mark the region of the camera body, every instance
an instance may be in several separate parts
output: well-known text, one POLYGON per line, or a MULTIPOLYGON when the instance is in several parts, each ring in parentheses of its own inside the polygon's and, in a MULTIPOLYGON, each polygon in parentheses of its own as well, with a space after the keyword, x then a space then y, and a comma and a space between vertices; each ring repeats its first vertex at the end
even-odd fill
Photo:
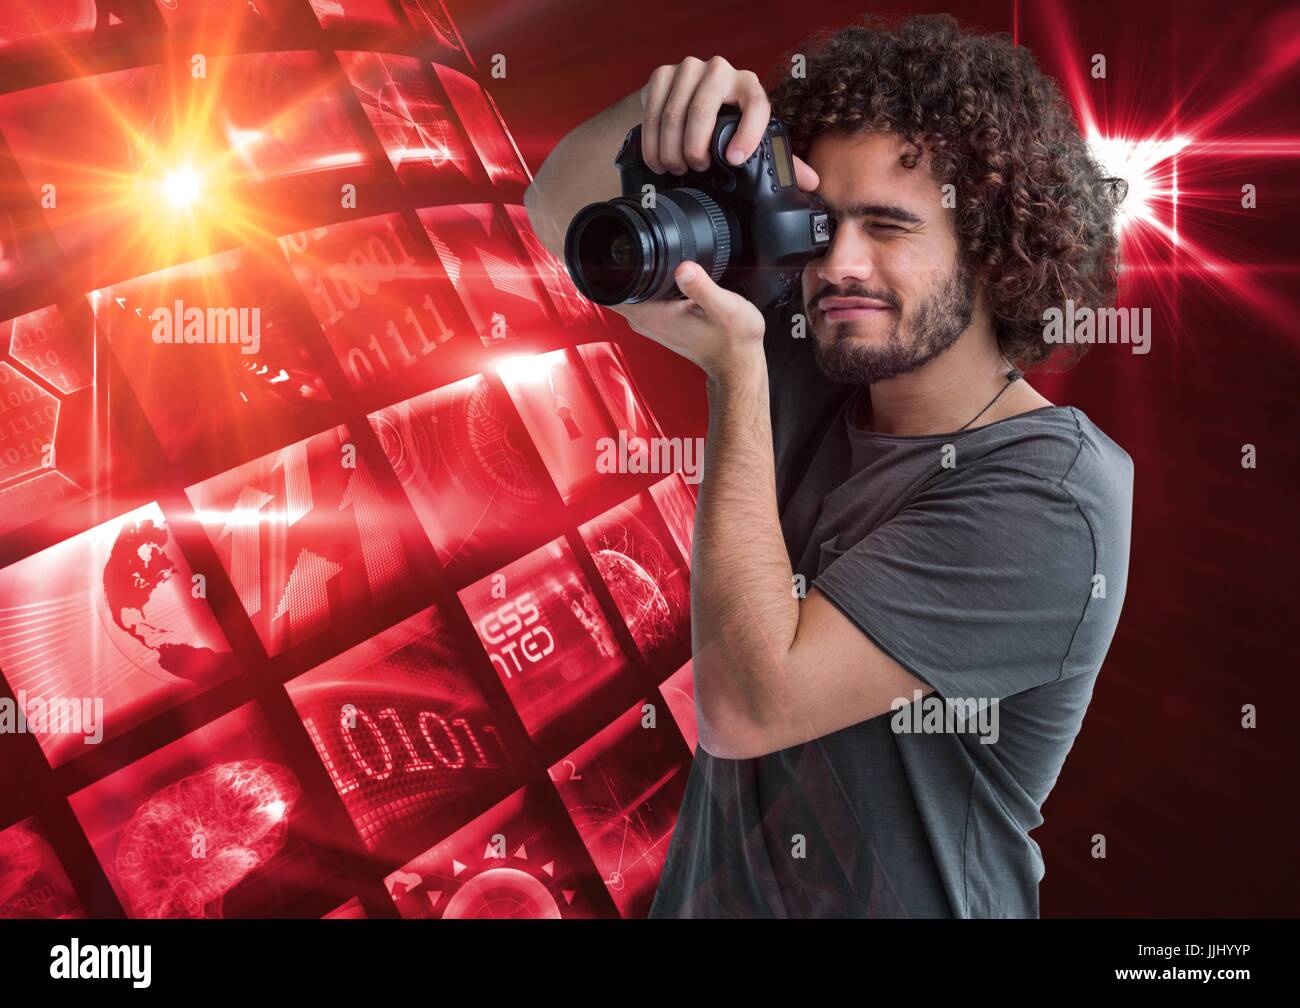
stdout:
POLYGON ((725 152, 741 119, 738 107, 723 105, 709 143, 709 167, 703 171, 689 170, 681 176, 650 172, 642 157, 640 124, 629 131, 614 160, 620 174, 622 195, 608 202, 589 204, 575 215, 567 231, 564 247, 566 266, 578 289, 594 303, 610 305, 684 296, 672 278, 677 265, 686 260, 698 262, 720 286, 740 294, 766 312, 786 306, 798 293, 805 263, 823 254, 832 238, 831 220, 818 198, 797 188, 789 136, 784 124, 773 116, 756 151, 738 167, 726 163, 725 152))

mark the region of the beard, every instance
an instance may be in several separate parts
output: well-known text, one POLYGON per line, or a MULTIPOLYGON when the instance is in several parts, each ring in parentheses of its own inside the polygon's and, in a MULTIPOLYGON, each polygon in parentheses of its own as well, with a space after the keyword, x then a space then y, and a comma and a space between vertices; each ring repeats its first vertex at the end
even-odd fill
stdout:
POLYGON ((875 298, 891 305, 894 317, 882 344, 867 344, 853 338, 852 321, 826 323, 825 333, 815 333, 814 347, 817 364, 830 380, 841 384, 870 385, 920 368, 952 345, 971 323, 975 304, 975 287, 968 269, 960 261, 945 278, 934 286, 922 302, 911 312, 900 312, 897 298, 891 294, 854 289, 833 292, 838 296, 875 298))

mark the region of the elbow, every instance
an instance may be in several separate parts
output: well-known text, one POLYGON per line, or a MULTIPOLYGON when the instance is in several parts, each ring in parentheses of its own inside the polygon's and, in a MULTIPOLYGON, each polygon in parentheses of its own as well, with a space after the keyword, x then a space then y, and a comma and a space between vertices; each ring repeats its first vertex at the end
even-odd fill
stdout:
POLYGON ((540 202, 540 190, 539 190, 536 176, 533 181, 526 187, 523 198, 524 205, 531 213, 538 209, 540 202))
POLYGON ((523 197, 523 202, 531 217, 535 220, 541 216, 549 216, 549 212, 547 195, 556 193, 548 166, 548 163, 544 162, 525 189, 523 197))
POLYGON ((539 172, 538 176, 525 190, 523 200, 532 230, 548 251, 559 259, 563 260, 562 242, 557 245, 557 228, 543 196, 545 183, 541 181, 543 172, 539 172))
POLYGON ((749 759, 768 754, 772 750, 766 743, 761 718, 752 702, 742 704, 710 684, 710 676, 701 674, 697 664, 695 672, 695 690, 698 745, 713 757, 731 760, 749 759))
POLYGON ((717 759, 736 760, 752 759, 769 754, 773 750, 763 743, 761 735, 743 725, 732 722, 711 720, 707 718, 698 718, 698 745, 717 759))
POLYGON ((541 194, 535 178, 524 191, 523 202, 534 231, 538 230, 539 218, 543 215, 541 194))

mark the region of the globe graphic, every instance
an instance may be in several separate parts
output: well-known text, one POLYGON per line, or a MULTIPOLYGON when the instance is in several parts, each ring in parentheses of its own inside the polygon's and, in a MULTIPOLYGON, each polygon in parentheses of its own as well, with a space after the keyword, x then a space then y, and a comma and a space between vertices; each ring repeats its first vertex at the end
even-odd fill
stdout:
MULTIPOLYGON (((169 534, 166 526, 151 519, 124 522, 118 531, 102 571, 103 598, 114 625, 133 639, 156 654, 158 666, 175 678, 200 683, 222 678, 232 670, 233 658, 229 652, 215 650, 205 645, 175 640, 178 628, 160 625, 150 619, 150 603, 158 589, 173 578, 178 566, 168 552, 169 534)), ((188 591, 181 596, 188 598, 188 591)))

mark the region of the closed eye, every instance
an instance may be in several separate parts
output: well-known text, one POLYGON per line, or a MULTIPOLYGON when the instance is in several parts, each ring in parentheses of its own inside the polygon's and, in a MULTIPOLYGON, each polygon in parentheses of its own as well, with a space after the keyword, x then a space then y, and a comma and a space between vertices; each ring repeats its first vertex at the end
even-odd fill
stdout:
MULTIPOLYGON (((908 232, 907 227, 886 221, 870 221, 865 226, 877 232, 890 235, 908 232)), ((833 238, 841 223, 837 217, 830 215, 828 219, 830 233, 833 238)))

